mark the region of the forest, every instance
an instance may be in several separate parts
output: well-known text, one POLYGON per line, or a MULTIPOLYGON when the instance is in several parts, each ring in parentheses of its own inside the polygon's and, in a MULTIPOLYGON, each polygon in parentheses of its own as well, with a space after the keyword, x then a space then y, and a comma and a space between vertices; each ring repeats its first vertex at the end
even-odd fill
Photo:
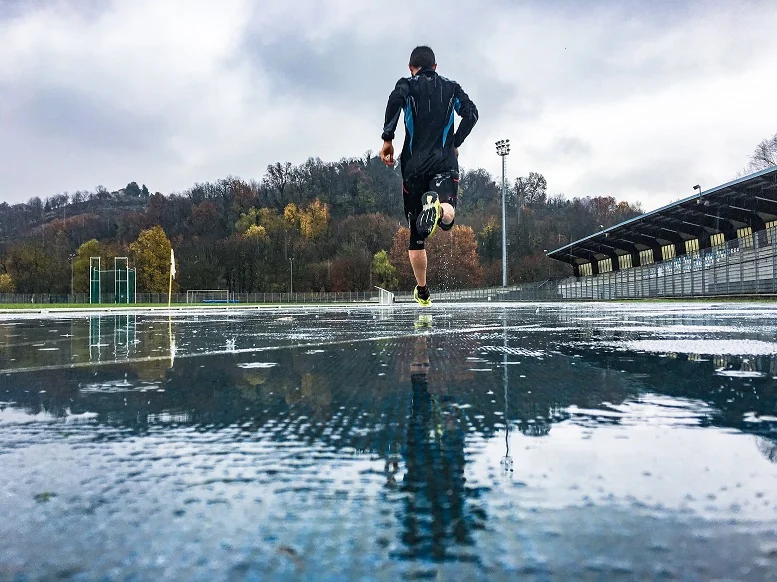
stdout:
MULTIPOLYGON (((364 291, 377 285, 394 290, 412 288, 413 281, 406 254, 409 233, 403 216, 400 169, 385 166, 371 151, 362 156, 329 163, 314 157, 299 165, 278 162, 268 166, 260 181, 229 176, 213 182, 198 183, 181 192, 162 194, 134 181, 113 192, 100 185, 93 191, 66 192, 16 205, 0 204, 0 292, 37 293, 66 293, 87 291, 89 256, 101 256, 105 270, 116 256, 127 256, 138 271, 138 292, 166 292, 171 246, 176 254, 176 289, 228 289, 235 292, 276 292, 289 290, 293 268, 293 291, 364 291)), ((641 207, 606 195, 566 198, 562 193, 549 193, 545 176, 533 171, 510 181, 506 188, 508 259, 508 284, 562 278, 572 274, 569 266, 546 258, 544 252, 641 213, 641 207)), ((432 288, 449 289, 501 284, 501 179, 482 169, 461 169, 456 225, 451 232, 437 232, 428 243, 432 288)))

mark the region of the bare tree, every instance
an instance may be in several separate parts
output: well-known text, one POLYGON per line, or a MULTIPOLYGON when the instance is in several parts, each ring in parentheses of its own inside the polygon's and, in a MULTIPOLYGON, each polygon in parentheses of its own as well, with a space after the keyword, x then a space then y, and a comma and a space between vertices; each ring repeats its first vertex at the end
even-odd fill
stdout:
POLYGON ((750 158, 749 169, 754 172, 765 169, 769 167, 777 165, 777 132, 771 138, 765 139, 757 145, 753 153, 750 158))
POLYGON ((292 180, 293 168, 292 164, 288 162, 283 163, 277 162, 268 166, 263 182, 269 186, 269 190, 276 193, 274 202, 279 207, 283 207, 286 201, 285 192, 286 188, 292 180))

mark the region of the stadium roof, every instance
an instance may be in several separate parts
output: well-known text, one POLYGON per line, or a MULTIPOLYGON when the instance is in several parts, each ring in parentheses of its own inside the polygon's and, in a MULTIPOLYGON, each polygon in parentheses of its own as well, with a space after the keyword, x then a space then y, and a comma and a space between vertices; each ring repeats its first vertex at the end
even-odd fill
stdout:
POLYGON ((634 255, 643 250, 654 249, 670 244, 676 245, 678 255, 685 253, 685 241, 699 239, 701 249, 709 245, 709 236, 722 233, 727 241, 737 238, 737 229, 751 227, 753 231, 763 230, 768 222, 777 220, 777 165, 766 169, 707 190, 610 227, 547 253, 548 257, 576 265, 596 262, 602 259, 611 258, 617 270, 617 256, 628 254, 634 255))

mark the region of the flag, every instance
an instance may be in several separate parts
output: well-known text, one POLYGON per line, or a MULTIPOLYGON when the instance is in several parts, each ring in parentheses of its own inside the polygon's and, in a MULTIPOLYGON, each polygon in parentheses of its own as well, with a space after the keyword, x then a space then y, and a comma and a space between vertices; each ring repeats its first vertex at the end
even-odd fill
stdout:
POLYGON ((175 280, 176 272, 174 253, 173 249, 171 248, 170 268, 171 274, 171 278, 175 280))

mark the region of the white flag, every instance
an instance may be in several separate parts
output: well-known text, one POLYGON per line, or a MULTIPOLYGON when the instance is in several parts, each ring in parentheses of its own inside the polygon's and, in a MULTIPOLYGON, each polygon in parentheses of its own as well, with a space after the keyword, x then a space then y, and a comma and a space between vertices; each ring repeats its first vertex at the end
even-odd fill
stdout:
POLYGON ((171 247, 171 255, 170 262, 171 276, 174 280, 175 279, 176 273, 175 261, 173 249, 171 247))

